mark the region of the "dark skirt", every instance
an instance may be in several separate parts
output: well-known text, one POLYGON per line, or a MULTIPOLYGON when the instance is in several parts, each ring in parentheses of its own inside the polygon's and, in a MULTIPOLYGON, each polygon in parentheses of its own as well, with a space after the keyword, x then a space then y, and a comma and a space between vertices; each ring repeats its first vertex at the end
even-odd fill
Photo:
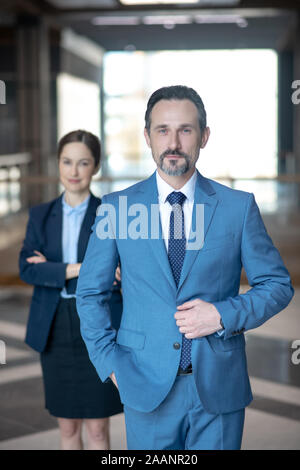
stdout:
MULTIPOLYGON (((64 418, 91 419, 105 418, 123 412, 123 406, 120 401, 119 392, 112 382, 102 383, 95 369, 88 356, 87 350, 80 333, 80 320, 76 311, 76 298, 65 299, 61 298, 53 322, 45 351, 41 353, 41 362, 43 374, 45 397, 45 406, 53 416, 64 418)), ((118 327, 123 303, 117 299, 115 294, 111 307, 114 327, 118 327)))

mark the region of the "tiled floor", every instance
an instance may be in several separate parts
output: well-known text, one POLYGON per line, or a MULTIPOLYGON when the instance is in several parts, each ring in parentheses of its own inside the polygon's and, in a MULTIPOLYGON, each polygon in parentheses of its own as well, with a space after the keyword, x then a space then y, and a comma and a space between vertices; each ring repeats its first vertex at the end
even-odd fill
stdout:
MULTIPOLYGON (((297 289, 292 303, 282 312, 257 329, 246 333, 248 365, 254 397, 252 404, 247 408, 242 449, 300 449, 300 365, 292 364, 292 354, 296 352, 292 347, 294 340, 300 340, 300 289, 297 289)), ((38 354, 25 345, 23 340, 31 292, 31 288, 10 288, 1 289, 0 300, 0 339, 6 347, 5 355, 0 353, 0 363, 5 357, 6 363, 0 365, 0 449, 29 449, 59 449, 59 436, 55 419, 44 409, 43 388, 38 354)), ((126 449, 124 415, 120 414, 111 418, 111 448, 121 450, 126 449)), ((294 355, 300 359, 300 352, 294 355)))

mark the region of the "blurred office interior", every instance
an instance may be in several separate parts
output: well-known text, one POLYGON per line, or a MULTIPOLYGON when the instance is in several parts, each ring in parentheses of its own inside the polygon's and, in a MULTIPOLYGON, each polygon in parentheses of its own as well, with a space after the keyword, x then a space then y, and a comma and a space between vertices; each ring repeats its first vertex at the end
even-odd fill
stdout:
MULTIPOLYGON (((201 173, 231 187, 254 193, 268 231, 289 269, 296 295, 286 310, 258 329, 246 333, 249 371, 255 399, 247 411, 243 449, 300 449, 300 354, 295 354, 295 348, 300 346, 300 6, 299 0, 192 0, 186 1, 116 0, 2 0, 0 6, 0 312, 0 339, 6 348, 0 360, 0 449, 54 449, 57 445, 56 421, 44 410, 42 382, 38 355, 27 347, 23 341, 32 288, 21 282, 18 273, 18 256, 24 235, 30 207, 58 196, 62 189, 58 181, 56 147, 58 139, 67 132, 81 127, 100 136, 102 144, 102 165, 92 184, 92 191, 98 196, 126 187, 151 175, 155 167, 143 135, 145 108, 150 94, 160 86, 182 84, 195 88, 203 99, 211 132, 209 144, 201 153, 197 166, 201 173)), ((112 444, 115 449, 126 449, 123 415, 117 415, 111 422, 112 444)), ((241 279, 241 290, 249 288, 244 272, 241 279)))

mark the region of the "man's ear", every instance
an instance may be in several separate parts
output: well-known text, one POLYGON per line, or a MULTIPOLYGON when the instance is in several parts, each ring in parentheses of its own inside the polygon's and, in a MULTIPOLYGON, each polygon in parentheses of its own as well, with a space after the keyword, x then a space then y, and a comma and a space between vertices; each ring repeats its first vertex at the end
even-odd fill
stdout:
POLYGON ((206 145, 208 141, 210 134, 210 129, 211 128, 207 127, 203 130, 201 138, 201 144, 200 148, 204 148, 206 145))
POLYGON ((144 134, 146 142, 149 147, 151 147, 150 142, 150 137, 146 128, 145 126, 144 130, 144 134))

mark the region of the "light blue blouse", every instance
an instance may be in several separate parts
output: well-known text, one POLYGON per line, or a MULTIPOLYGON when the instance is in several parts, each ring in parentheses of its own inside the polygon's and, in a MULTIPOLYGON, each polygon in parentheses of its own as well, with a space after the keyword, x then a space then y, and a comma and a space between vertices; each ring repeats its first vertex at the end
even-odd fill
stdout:
MULTIPOLYGON (((82 223, 89 203, 90 195, 80 204, 74 207, 70 206, 65 199, 65 195, 64 193, 62 200, 63 217, 62 232, 62 240, 63 262, 68 264, 72 263, 77 263, 78 261, 77 255, 78 251, 78 241, 82 223)), ((65 298, 75 297, 75 294, 67 294, 66 288, 64 287, 61 292, 61 296, 65 298)))

